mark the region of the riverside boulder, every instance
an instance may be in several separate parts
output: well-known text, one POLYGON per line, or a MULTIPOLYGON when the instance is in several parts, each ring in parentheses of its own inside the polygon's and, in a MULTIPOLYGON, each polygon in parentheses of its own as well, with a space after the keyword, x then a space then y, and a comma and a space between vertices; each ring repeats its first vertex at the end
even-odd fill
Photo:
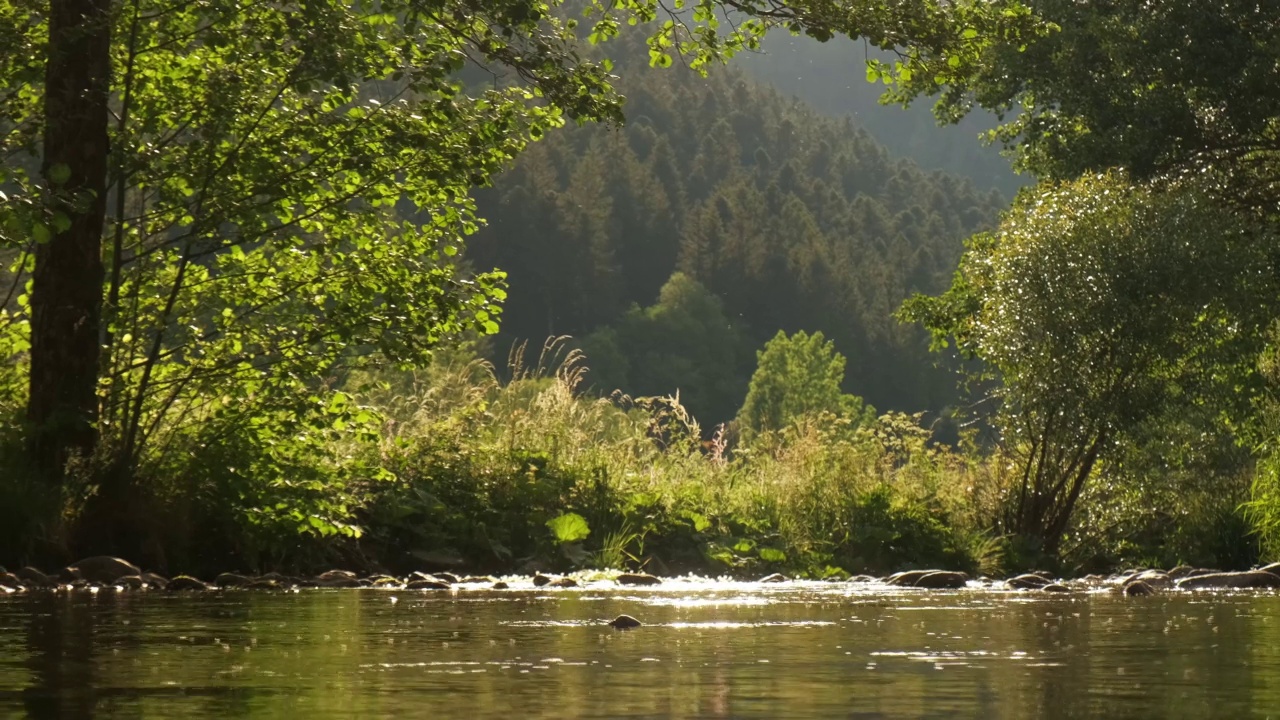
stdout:
POLYGON ((1257 570, 1215 573, 1185 577, 1177 581, 1177 588, 1188 590, 1211 589, 1245 589, 1276 588, 1280 587, 1280 576, 1267 571, 1257 570))
POLYGON ((117 578, 112 585, 133 590, 139 590, 144 588, 145 582, 141 576, 133 575, 117 578))
POLYGON ((205 591, 211 588, 209 585, 198 579, 188 575, 178 575, 169 580, 166 589, 169 592, 184 592, 205 591))
POLYGON ((1006 580, 1006 584, 1011 588, 1018 590, 1036 590, 1041 589, 1053 583, 1054 582, 1038 574, 1029 573, 1025 573, 1006 580))
POLYGON ((1148 596, 1156 594, 1154 588, 1145 582, 1140 580, 1130 580, 1121 587, 1121 593, 1126 596, 1148 596))
POLYGON ((619 585, 636 586, 649 586, 661 584, 661 580, 657 577, 646 573, 621 573, 615 580, 619 585))
POLYGON ((142 571, 136 566, 129 562, 119 558, 108 556, 96 556, 83 559, 69 566, 68 570, 74 571, 75 579, 81 579, 94 583, 109 584, 121 577, 133 575, 140 576, 142 571))
POLYGON ((241 587, 248 584, 250 580, 248 577, 234 573, 225 572, 218 575, 214 580, 214 584, 221 588, 234 587, 241 587))
POLYGON ((30 587, 46 588, 56 585, 57 581, 36 568, 28 566, 20 569, 14 574, 30 587))
POLYGON ((408 582, 404 587, 409 590, 446 590, 451 589, 451 585, 443 580, 431 578, 433 579, 418 579, 408 582))
POLYGON ((887 584, 899 587, 914 587, 926 589, 959 589, 965 587, 968 581, 968 575, 962 572, 939 570, 922 570, 906 571, 894 574, 886 580, 887 584))

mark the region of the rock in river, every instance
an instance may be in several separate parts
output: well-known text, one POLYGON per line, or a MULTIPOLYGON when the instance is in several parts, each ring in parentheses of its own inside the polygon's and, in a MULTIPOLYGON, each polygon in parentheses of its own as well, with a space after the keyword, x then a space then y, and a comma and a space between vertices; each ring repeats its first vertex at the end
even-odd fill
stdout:
POLYGON ((1257 569, 1259 570, 1273 573, 1274 574, 1280 575, 1280 562, 1276 562, 1264 566, 1257 569))
POLYGON ((1216 573, 1186 577, 1177 582, 1177 588, 1182 589, 1193 590, 1202 589, 1257 588, 1275 588, 1280 587, 1280 577, 1270 572, 1259 570, 1252 571, 1216 573))
POLYGON ((57 584, 57 581, 36 568, 28 566, 18 570, 15 574, 20 579, 29 587, 35 587, 42 588, 51 587, 57 584))
POLYGON ((178 575, 169 580, 165 590, 172 592, 203 591, 210 589, 209 585, 198 579, 187 575, 178 575))
POLYGON ((139 590, 144 588, 145 582, 141 576, 130 575, 118 578, 114 581, 114 585, 120 587, 135 590, 139 590))
POLYGON ((1045 578, 1038 574, 1026 573, 1009 579, 1005 581, 1008 586, 1017 590, 1034 590, 1041 589, 1048 585, 1052 584, 1051 580, 1045 578))
POLYGON ((618 616, 608 623, 612 627, 619 629, 629 629, 639 627, 643 624, 635 618, 631 616, 623 614, 618 616))
POLYGON ((441 580, 435 579, 425 580, 427 579, 413 580, 406 584, 405 588, 409 590, 447 590, 451 589, 451 585, 441 580))
POLYGON ((644 586, 656 585, 661 584, 661 580, 657 577, 646 573, 622 573, 615 580, 619 585, 644 586))
POLYGON ((1140 580, 1130 580, 1121 587, 1121 593, 1126 596, 1148 596, 1156 594, 1154 588, 1145 582, 1140 580))
POLYGON ((917 570, 897 573, 887 579, 887 584, 902 587, 914 587, 930 589, 959 589, 964 587, 968 581, 968 575, 961 572, 937 570, 917 570))
POLYGON ((214 582, 217 586, 222 588, 231 587, 241 587, 251 582, 248 577, 234 573, 226 572, 220 574, 215 578, 214 582))
POLYGON ((780 573, 773 573, 760 579, 759 582, 764 583, 778 583, 790 581, 790 578, 780 573))
POLYGON ((108 556, 95 556, 81 560, 68 567, 80 578, 90 582, 107 584, 112 583, 118 578, 131 575, 140 575, 141 571, 138 567, 124 560, 108 556))

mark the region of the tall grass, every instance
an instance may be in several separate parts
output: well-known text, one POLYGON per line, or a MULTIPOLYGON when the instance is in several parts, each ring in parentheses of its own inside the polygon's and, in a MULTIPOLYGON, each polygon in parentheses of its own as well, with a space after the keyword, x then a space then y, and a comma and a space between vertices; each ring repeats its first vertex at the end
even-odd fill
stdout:
POLYGON ((704 443, 702 429, 674 397, 590 397, 579 392, 586 360, 561 340, 552 340, 530 364, 521 350, 513 354, 505 382, 488 364, 464 356, 449 358, 424 372, 386 385, 366 400, 385 409, 387 429, 381 453, 398 480, 379 489, 367 520, 382 553, 407 557, 441 551, 480 566, 539 565, 651 565, 654 569, 747 572, 782 569, 822 575, 930 565, 996 570, 1000 562, 998 545, 985 535, 973 488, 983 480, 966 460, 949 449, 932 446, 918 419, 893 413, 851 433, 842 419, 829 415, 808 416, 779 432, 763 434, 749 446, 728 450, 723 428, 704 443), (569 511, 585 517, 593 533, 583 542, 564 548, 544 526, 550 520, 569 511))

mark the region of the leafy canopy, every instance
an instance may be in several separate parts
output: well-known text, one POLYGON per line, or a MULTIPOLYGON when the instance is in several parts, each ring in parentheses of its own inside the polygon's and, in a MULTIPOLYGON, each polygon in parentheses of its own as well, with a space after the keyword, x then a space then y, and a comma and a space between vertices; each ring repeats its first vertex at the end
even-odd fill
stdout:
POLYGON ((1265 329, 1276 308, 1275 261, 1260 238, 1268 234, 1256 217, 1223 209, 1198 182, 1135 184, 1119 173, 1093 176, 1023 194, 996 232, 973 237, 950 290, 939 297, 917 296, 905 304, 900 316, 926 325, 939 348, 954 342, 963 354, 984 360, 981 379, 1000 381, 989 389, 998 407, 995 419, 1006 446, 1023 454, 1022 483, 1009 520, 1014 531, 1040 537, 1046 548, 1054 547, 1089 476, 1122 442, 1149 431, 1153 419, 1200 419, 1206 432, 1222 432, 1222 420, 1242 420, 1260 388, 1255 361, 1266 340, 1265 329))
POLYGON ((1211 3, 1135 0, 1083 4, 1074 0, 1039 0, 1031 5, 1047 32, 1004 37, 982 48, 979 58, 943 80, 944 89, 930 77, 900 75, 891 96, 900 101, 941 92, 936 111, 940 118, 953 122, 977 105, 1010 117, 1010 122, 990 136, 1014 148, 1018 166, 1045 178, 1062 179, 1123 167, 1137 180, 1190 168, 1215 172, 1233 181, 1227 192, 1216 193, 1219 198, 1257 208, 1275 204, 1280 96, 1274 90, 1274 72, 1280 53, 1274 39, 1280 28, 1280 4, 1233 1, 1211 3))
POLYGON ((744 442, 749 442, 760 434, 780 431, 801 417, 825 414, 850 421, 855 428, 875 420, 875 410, 856 396, 841 391, 846 361, 820 331, 810 334, 800 331, 790 336, 780 330, 757 354, 758 366, 751 379, 746 399, 737 416, 737 423, 744 442))

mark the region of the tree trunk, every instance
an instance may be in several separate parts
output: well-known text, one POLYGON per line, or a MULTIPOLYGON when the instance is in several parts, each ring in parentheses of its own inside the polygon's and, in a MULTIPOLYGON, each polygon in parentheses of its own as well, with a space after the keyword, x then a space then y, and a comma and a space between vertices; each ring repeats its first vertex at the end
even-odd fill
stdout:
POLYGON ((110 0, 51 0, 48 54, 46 62, 42 174, 51 187, 51 238, 36 248, 31 299, 30 391, 27 412, 31 427, 28 448, 32 461, 50 477, 60 481, 67 458, 76 453, 89 454, 97 442, 97 388, 100 348, 100 317, 104 276, 101 251, 106 209, 111 33, 110 0))

